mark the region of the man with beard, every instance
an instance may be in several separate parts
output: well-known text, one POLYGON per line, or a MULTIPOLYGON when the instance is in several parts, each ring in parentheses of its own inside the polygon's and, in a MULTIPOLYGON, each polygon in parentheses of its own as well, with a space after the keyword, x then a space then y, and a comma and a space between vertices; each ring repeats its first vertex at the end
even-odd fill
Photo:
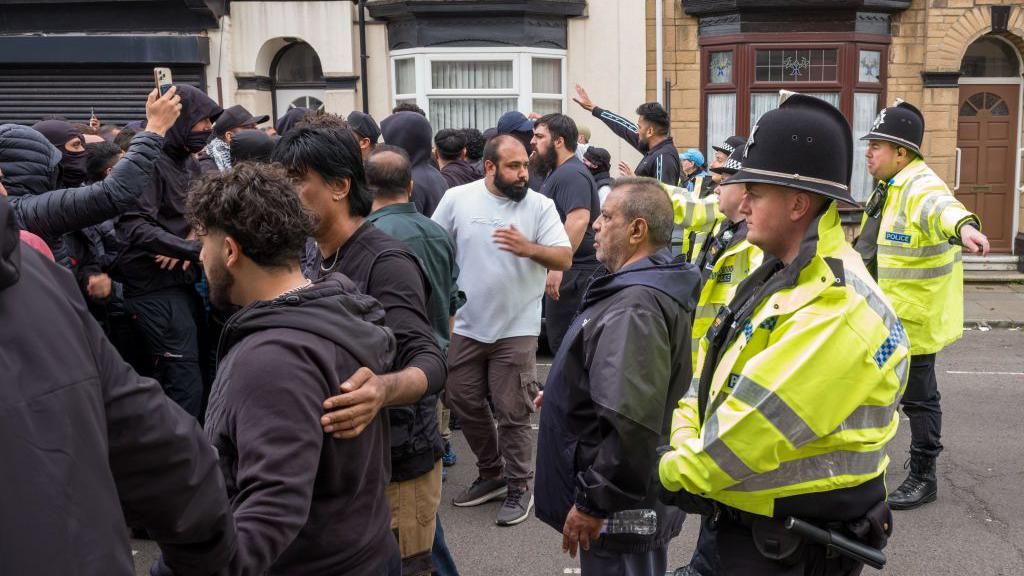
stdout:
POLYGON ((629 175, 651 177, 671 186, 677 186, 680 175, 679 154, 670 135, 670 119, 666 110, 657 102, 642 103, 636 110, 638 119, 636 123, 595 105, 581 85, 576 85, 577 96, 573 100, 603 122, 610 129, 645 156, 633 171, 622 161, 619 166, 629 175))
POLYGON ((541 193, 553 200, 570 241, 574 253, 572 268, 564 273, 555 269, 548 272, 545 290, 545 328, 548 342, 552 352, 557 352, 591 278, 600 266, 595 256, 593 223, 600 213, 600 202, 595 183, 587 168, 575 155, 578 137, 575 122, 568 116, 556 113, 543 116, 536 122, 532 144, 538 169, 545 177, 541 193))
MULTIPOLYGON (((300 199, 317 218, 315 251, 307 274, 315 280, 338 271, 352 280, 360 291, 378 300, 384 308, 386 326, 394 332, 398 344, 394 363, 382 368, 367 364, 347 375, 340 394, 325 402, 324 429, 340 438, 355 438, 372 422, 381 408, 387 406, 390 425, 391 483, 388 487, 392 518, 402 556, 403 574, 430 573, 430 548, 433 538, 434 512, 422 513, 439 504, 440 490, 433 494, 430 488, 433 479, 440 485, 442 445, 437 419, 437 400, 446 378, 445 360, 428 322, 428 279, 418 259, 408 246, 375 227, 367 218, 372 210, 373 197, 365 182, 364 167, 358 142, 347 124, 324 114, 318 122, 292 129, 275 147, 273 160, 285 166, 298 185, 300 199)), ((423 120, 418 114, 402 113, 423 120)))
POLYGON ((534 502, 528 485, 532 477, 532 437, 529 424, 536 381, 535 355, 540 325, 546 270, 567 270, 572 264, 572 248, 552 200, 527 188, 529 162, 525 147, 514 137, 500 134, 487 143, 484 154, 485 179, 448 190, 432 219, 446 229, 455 242, 460 286, 466 293, 467 303, 457 311, 448 357, 449 373, 446 402, 462 423, 464 434, 477 459, 479 477, 453 501, 454 506, 469 507, 504 498, 497 516, 497 525, 510 526, 526 520, 534 502), (493 415, 487 400, 489 395, 494 405, 493 415))
MULTIPOLYGON (((399 573, 397 548, 390 531, 385 492, 387 477, 385 419, 378 413, 359 437, 341 440, 324 434, 319 422, 323 401, 334 392, 339 381, 363 365, 380 372, 390 367, 395 351, 395 339, 383 325, 384 312, 377 301, 358 292, 354 284, 341 274, 330 274, 313 283, 302 275, 298 256, 313 225, 285 172, 278 167, 242 163, 227 173, 210 175, 194 188, 188 199, 188 216, 202 242, 202 262, 209 281, 211 302, 217 307, 242 307, 225 325, 218 354, 218 371, 207 412, 206 435, 218 454, 239 538, 228 566, 213 574, 395 575, 399 573)), ((158 561, 152 573, 162 576, 171 572, 158 561)))
POLYGON ((205 147, 211 134, 213 123, 220 115, 222 109, 202 91, 189 85, 180 85, 175 87, 181 99, 182 113, 167 133, 161 152, 155 163, 152 183, 140 197, 137 207, 121 216, 115 228, 125 245, 116 265, 114 278, 123 283, 127 310, 135 317, 151 356, 154 375, 169 396, 196 418, 200 418, 203 390, 198 339, 196 294, 193 285, 197 278, 196 269, 189 266, 199 260, 200 242, 191 237, 191 228, 184 214, 186 196, 194 175, 200 171, 193 155, 205 147))
POLYGON ((666 573, 668 542, 679 533, 684 518, 679 510, 660 504, 656 469, 658 446, 668 442, 673 406, 690 385, 690 317, 701 278, 694 267, 669 253, 674 214, 671 201, 653 179, 625 178, 617 181, 595 225, 597 257, 610 273, 593 281, 566 336, 566 344, 556 354, 546 385, 538 441, 537 470, 537 517, 563 534, 563 550, 575 557, 579 545, 583 575, 621 574, 659 576, 666 573))

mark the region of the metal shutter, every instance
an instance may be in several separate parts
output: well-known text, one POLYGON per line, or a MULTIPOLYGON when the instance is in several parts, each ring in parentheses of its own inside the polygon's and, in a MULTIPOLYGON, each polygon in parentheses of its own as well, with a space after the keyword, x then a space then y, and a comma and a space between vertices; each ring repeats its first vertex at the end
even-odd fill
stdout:
MULTIPOLYGON (((122 125, 130 121, 144 119, 146 97, 153 87, 152 66, 77 66, 73 67, 45 66, 28 67, 0 65, 0 123, 33 124, 48 115, 60 115, 72 122, 87 122, 92 109, 103 124, 122 125)), ((190 84, 205 90, 205 72, 202 66, 171 66, 175 84, 190 84)))

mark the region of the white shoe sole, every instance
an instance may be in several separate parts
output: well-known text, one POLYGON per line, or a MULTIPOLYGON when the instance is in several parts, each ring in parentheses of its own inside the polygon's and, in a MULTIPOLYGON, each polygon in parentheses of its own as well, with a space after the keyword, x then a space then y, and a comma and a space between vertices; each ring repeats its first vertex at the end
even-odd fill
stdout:
POLYGON ((453 498, 452 503, 454 507, 474 507, 488 502, 506 497, 508 489, 506 486, 472 500, 464 502, 459 502, 453 498))
POLYGON ((528 519, 534 503, 533 494, 531 493, 530 499, 526 511, 522 516, 511 521, 505 522, 504 523, 496 521, 496 524, 500 526, 513 526, 522 523, 528 519))

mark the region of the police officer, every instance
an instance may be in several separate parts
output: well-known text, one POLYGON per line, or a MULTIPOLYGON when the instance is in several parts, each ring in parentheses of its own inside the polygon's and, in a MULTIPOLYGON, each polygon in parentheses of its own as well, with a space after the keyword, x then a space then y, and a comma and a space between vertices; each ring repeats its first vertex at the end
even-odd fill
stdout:
POLYGON ((731 183, 728 179, 741 168, 745 142, 740 142, 733 150, 729 157, 709 170, 721 180, 715 190, 718 198, 718 208, 725 218, 716 231, 704 244, 694 260, 702 278, 702 285, 693 322, 692 349, 695 376, 700 374, 699 351, 704 336, 722 307, 732 299, 739 284, 755 269, 760 265, 763 258, 762 250, 748 241, 746 220, 739 210, 745 190, 744 185, 731 183))
POLYGON ((861 230, 855 245, 906 328, 911 345, 912 358, 908 386, 901 403, 911 426, 910 473, 903 483, 889 495, 889 505, 895 510, 914 509, 937 498, 935 461, 941 450, 941 406, 935 371, 935 354, 961 337, 963 320, 963 269, 960 243, 971 252, 988 253, 989 241, 979 230, 981 221, 955 198, 945 184, 926 164, 920 150, 924 132, 924 120, 917 108, 898 99, 894 106, 882 109, 869 133, 860 139, 868 141, 867 168, 878 184, 866 207, 861 230))
POLYGON ((860 562, 830 553, 824 545, 800 538, 782 527, 790 515, 880 548, 891 528, 883 478, 888 461, 884 448, 899 424, 895 406, 906 382, 909 346, 901 324, 844 235, 838 214, 837 201, 852 203, 849 187, 852 169, 852 134, 840 111, 818 98, 785 92, 780 107, 763 115, 750 134, 740 170, 729 181, 747 185, 740 210, 747 222, 747 239, 765 252, 765 261, 738 288, 734 299, 720 313, 707 333, 708 347, 699 385, 681 400, 673 416, 671 450, 662 457, 658 472, 667 497, 686 511, 703 513, 698 558, 688 569, 690 574, 847 574, 859 572, 860 562))

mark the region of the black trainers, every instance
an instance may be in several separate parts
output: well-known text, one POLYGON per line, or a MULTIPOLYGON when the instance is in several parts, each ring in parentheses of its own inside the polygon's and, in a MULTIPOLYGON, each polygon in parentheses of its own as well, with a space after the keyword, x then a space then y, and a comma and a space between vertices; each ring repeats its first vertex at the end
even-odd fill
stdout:
POLYGON ((497 515, 496 523, 500 526, 512 526, 520 523, 524 521, 528 518, 533 505, 533 494, 527 486, 522 488, 509 488, 503 504, 497 515))
POLYGON ((500 478, 490 479, 478 478, 472 484, 461 493, 453 499, 452 504, 457 507, 470 507, 480 505, 493 500, 504 498, 508 492, 508 486, 505 480, 500 478))

